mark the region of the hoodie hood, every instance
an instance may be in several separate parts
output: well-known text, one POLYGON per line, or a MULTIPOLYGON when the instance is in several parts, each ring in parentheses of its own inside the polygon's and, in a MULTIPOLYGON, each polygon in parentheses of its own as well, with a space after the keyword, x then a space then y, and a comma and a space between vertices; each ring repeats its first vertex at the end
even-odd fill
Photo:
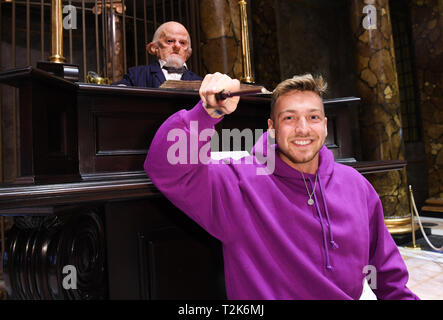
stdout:
MULTIPOLYGON (((298 179, 303 179, 301 173, 284 162, 278 155, 278 147, 275 143, 271 143, 273 139, 268 137, 268 132, 265 132, 257 141, 252 149, 251 154, 257 157, 267 157, 268 153, 272 151, 276 154, 275 158, 276 164, 274 175, 281 177, 291 178, 298 179)), ((334 166, 334 158, 332 152, 324 145, 319 152, 319 167, 317 172, 322 179, 327 179, 333 174, 334 166)), ((315 177, 315 175, 311 174, 304 173, 304 176, 315 177)))
POLYGON ((334 158, 332 153, 324 144, 319 152, 319 166, 316 174, 303 173, 293 168, 287 164, 279 157, 278 146, 275 144, 271 144, 270 140, 268 136, 268 132, 265 132, 257 141, 251 152, 256 157, 267 157, 269 152, 275 152, 275 163, 274 176, 285 179, 288 179, 297 184, 306 186, 306 195, 309 197, 308 193, 312 195, 314 202, 310 207, 315 211, 318 217, 322 232, 323 246, 326 259, 326 269, 333 270, 333 266, 329 262, 329 249, 338 249, 338 244, 334 241, 333 234, 333 228, 331 225, 327 204, 325 190, 323 186, 327 184, 333 173, 334 169, 334 158), (325 225, 327 225, 327 231, 325 225))

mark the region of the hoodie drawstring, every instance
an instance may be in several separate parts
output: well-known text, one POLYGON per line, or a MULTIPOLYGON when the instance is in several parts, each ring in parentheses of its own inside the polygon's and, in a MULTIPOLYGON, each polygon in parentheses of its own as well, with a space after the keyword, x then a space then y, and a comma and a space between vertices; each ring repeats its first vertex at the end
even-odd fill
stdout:
POLYGON ((332 266, 330 265, 329 258, 329 254, 327 244, 326 236, 322 219, 317 201, 317 198, 314 192, 314 201, 317 213, 319 217, 321 227, 322 231, 323 241, 323 245, 325 253, 326 263, 326 267, 328 270, 332 270, 332 266))
MULTIPOLYGON (((316 207, 317 214, 319 218, 322 231, 323 241, 323 245, 325 253, 326 265, 327 270, 333 270, 333 268, 330 264, 329 256, 329 252, 327 243, 326 234, 321 213, 318 203, 318 199, 314 190, 313 194, 314 198, 315 207, 316 207)), ((327 207, 324 193, 323 188, 321 182, 320 176, 318 176, 318 179, 320 191, 323 202, 323 204, 328 225, 328 229, 330 236, 330 243, 333 249, 337 249, 338 247, 337 243, 333 240, 333 236, 327 207)), ((311 185, 312 187, 312 181, 309 179, 311 185)))
POLYGON ((320 177, 319 176, 318 183, 319 181, 320 192, 322 197, 323 203, 324 208, 327 221, 329 226, 330 242, 331 245, 333 249, 337 249, 339 247, 338 245, 333 239, 332 227, 330 221, 328 212, 328 208, 326 204, 325 195, 320 179, 320 177))

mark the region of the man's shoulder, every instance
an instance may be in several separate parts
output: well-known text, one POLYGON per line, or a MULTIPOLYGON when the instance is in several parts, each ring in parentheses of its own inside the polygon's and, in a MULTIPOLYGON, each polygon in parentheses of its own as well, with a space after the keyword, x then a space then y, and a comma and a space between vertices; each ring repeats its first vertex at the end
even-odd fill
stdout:
POLYGON ((142 65, 130 67, 127 71, 135 73, 150 72, 152 69, 159 68, 159 66, 157 62, 155 62, 148 65, 142 65))
POLYGON ((367 180, 366 179, 359 171, 352 167, 352 166, 336 162, 334 162, 334 174, 339 175, 345 178, 346 179, 353 179, 357 181, 365 182, 367 180))
POLYGON ((202 77, 192 71, 188 69, 187 68, 187 72, 188 72, 193 75, 197 77, 202 77))
POLYGON ((204 78, 199 75, 195 73, 188 69, 187 68, 185 75, 185 79, 192 80, 204 80, 202 79, 204 78))
POLYGON ((351 166, 335 162, 334 165, 334 172, 333 176, 335 181, 341 184, 348 186, 349 190, 356 192, 363 193, 368 195, 375 192, 371 184, 363 174, 356 169, 351 166))

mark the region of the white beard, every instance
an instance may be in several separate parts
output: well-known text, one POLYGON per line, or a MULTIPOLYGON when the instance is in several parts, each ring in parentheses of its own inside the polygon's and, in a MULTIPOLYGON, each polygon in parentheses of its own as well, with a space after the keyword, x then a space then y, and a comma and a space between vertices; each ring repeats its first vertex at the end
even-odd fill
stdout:
POLYGON ((171 55, 167 57, 165 62, 166 62, 165 66, 170 67, 179 68, 183 66, 184 64, 184 62, 182 58, 176 55, 171 55))

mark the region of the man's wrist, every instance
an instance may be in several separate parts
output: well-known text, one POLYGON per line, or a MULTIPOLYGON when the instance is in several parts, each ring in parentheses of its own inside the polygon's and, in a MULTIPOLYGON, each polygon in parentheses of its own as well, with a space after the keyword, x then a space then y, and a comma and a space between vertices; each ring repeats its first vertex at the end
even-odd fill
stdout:
POLYGON ((202 102, 202 104, 208 114, 213 118, 219 118, 223 117, 224 113, 212 106, 207 105, 205 102, 202 102))

